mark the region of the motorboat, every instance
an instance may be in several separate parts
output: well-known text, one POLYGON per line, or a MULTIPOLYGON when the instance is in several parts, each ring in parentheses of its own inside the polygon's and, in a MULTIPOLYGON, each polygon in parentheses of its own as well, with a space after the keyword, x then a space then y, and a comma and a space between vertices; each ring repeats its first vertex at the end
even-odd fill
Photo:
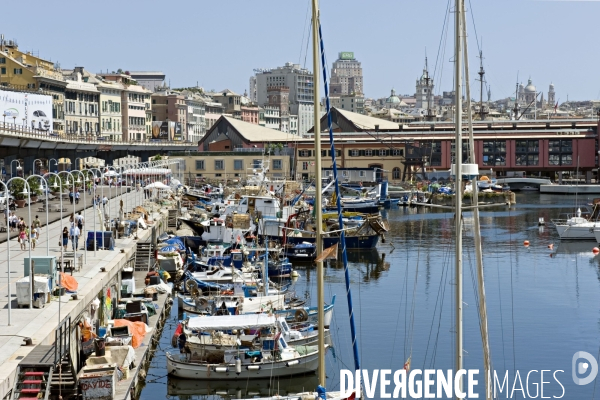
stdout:
POLYGON ((580 208, 579 207, 574 215, 567 215, 567 220, 552 220, 552 222, 558 232, 560 239, 595 240, 595 229, 600 229, 600 221, 598 220, 600 212, 600 205, 596 204, 594 207, 592 212, 588 218, 584 217, 580 208))

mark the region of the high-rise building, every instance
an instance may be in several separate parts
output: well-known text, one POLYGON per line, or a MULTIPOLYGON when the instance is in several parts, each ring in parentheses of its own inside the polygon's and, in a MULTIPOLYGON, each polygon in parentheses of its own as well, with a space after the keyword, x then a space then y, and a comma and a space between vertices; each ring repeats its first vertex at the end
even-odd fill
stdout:
POLYGON ((340 52, 337 60, 333 64, 331 72, 330 94, 333 96, 338 96, 356 94, 363 94, 363 79, 361 63, 354 58, 354 52, 340 52))
POLYGON ((304 68, 301 68, 299 64, 288 63, 283 66, 274 69, 260 70, 256 70, 256 84, 257 102, 259 106, 265 106, 269 105, 269 88, 276 88, 285 87, 289 88, 289 113, 298 116, 298 133, 302 135, 308 132, 314 123, 314 96, 313 73, 304 68))

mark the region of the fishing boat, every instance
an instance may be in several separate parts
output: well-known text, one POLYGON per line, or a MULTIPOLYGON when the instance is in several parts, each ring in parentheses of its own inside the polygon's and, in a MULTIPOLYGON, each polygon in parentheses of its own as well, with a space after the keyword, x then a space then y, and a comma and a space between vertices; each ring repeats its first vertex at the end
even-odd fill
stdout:
POLYGON ((291 243, 285 244, 283 248, 284 255, 291 260, 294 261, 306 262, 315 260, 316 254, 316 244, 308 242, 295 243, 297 244, 291 243))
POLYGON ((194 330, 208 332, 237 330, 238 332, 251 330, 260 331, 257 346, 251 343, 246 345, 240 340, 234 348, 221 350, 192 352, 188 351, 178 354, 166 352, 168 374, 179 378, 203 380, 241 380, 272 377, 290 376, 317 370, 319 363, 318 356, 319 352, 317 346, 302 345, 293 347, 288 344, 281 333, 276 331, 277 318, 273 316, 264 314, 251 314, 248 315, 223 316, 219 318, 195 318, 189 321, 188 328, 194 330))

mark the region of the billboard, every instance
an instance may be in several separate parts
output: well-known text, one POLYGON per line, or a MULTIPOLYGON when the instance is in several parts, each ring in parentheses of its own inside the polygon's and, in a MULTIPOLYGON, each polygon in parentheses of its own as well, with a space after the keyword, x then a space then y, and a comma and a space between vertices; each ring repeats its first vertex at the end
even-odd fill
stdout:
POLYGON ((340 52, 339 55, 339 59, 344 60, 353 60, 354 58, 354 53, 352 52, 340 52))
POLYGON ((4 122, 20 126, 24 126, 29 129, 33 129, 50 132, 53 130, 53 105, 51 96, 21 92, 6 91, 0 90, 0 112, 4 122))
POLYGON ((176 141, 181 141, 183 140, 182 133, 182 126, 180 122, 176 122, 175 124, 173 140, 176 141))
POLYGON ((175 122, 167 121, 152 121, 152 139, 157 140, 162 140, 169 141, 173 140, 175 133, 175 122))

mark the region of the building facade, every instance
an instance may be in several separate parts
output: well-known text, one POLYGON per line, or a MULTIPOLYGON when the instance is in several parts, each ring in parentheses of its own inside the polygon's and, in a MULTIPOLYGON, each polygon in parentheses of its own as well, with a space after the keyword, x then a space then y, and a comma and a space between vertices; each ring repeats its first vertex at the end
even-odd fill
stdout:
POLYGON ((123 87, 120 83, 110 82, 101 82, 97 84, 97 88, 100 94, 100 135, 104 140, 117 141, 121 141, 123 137, 121 123, 122 125, 122 109, 121 104, 123 87))
POLYGON ((363 77, 361 63, 354 58, 354 52, 340 52, 337 59, 333 64, 331 72, 330 87, 330 96, 341 96, 355 94, 363 95, 363 77))
POLYGON ((79 68, 74 70, 69 79, 66 80, 65 104, 64 102, 65 112, 66 134, 71 135, 92 137, 97 137, 100 133, 99 114, 100 116, 100 93, 94 83, 85 82, 82 77, 82 69, 79 68))

